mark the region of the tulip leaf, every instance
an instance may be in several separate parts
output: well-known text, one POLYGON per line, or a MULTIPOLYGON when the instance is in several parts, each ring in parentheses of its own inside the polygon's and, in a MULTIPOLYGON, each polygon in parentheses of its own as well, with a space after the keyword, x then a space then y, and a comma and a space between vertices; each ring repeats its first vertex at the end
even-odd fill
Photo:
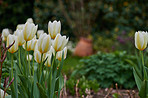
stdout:
POLYGON ((138 75, 134 68, 133 67, 133 72, 135 79, 138 89, 139 90, 140 90, 142 82, 142 81, 138 75))
POLYGON ((59 80, 59 87, 58 94, 58 98, 60 97, 60 92, 64 85, 64 80, 61 74, 60 73, 59 80))
POLYGON ((148 98, 146 97, 147 95, 147 81, 145 79, 142 83, 139 93, 140 98, 148 98))
POLYGON ((39 92, 38 88, 36 84, 38 80, 37 79, 37 69, 34 73, 34 84, 33 88, 34 86, 33 90, 34 88, 33 94, 34 98, 39 98, 39 92))
POLYGON ((43 86, 38 83, 37 84, 38 88, 40 92, 40 97, 43 98, 47 98, 46 92, 44 88, 42 87, 43 86))
POLYGON ((14 72, 14 82, 13 80, 14 84, 15 94, 16 94, 15 98, 18 98, 18 91, 17 87, 18 89, 17 85, 17 81, 16 70, 14 72))

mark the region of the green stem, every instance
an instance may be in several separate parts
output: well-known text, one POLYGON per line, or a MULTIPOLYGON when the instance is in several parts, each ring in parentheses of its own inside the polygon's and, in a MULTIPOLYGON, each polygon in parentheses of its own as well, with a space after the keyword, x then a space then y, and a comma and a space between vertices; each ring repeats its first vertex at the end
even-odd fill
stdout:
POLYGON ((41 54, 41 62, 39 68, 40 76, 42 72, 43 71, 42 66, 42 64, 43 54, 41 54))
POLYGON ((34 77, 34 56, 33 54, 33 59, 32 70, 32 74, 34 77))
POLYGON ((28 50, 28 52, 28 61, 29 73, 31 77, 31 75, 30 63, 29 52, 28 50))
POLYGON ((24 74, 28 75, 28 66, 27 66, 27 58, 26 58, 27 57, 27 53, 26 52, 27 52, 27 41, 26 41, 26 45, 25 45, 25 63, 26 63, 26 66, 24 66, 24 74), (27 68, 27 70, 25 69, 25 67, 27 68), (26 70, 26 71, 25 70, 26 70))
POLYGON ((13 54, 11 54, 11 78, 13 78, 13 54))
POLYGON ((143 69, 144 79, 145 81, 147 79, 147 75, 146 70, 144 64, 144 60, 143 51, 141 51, 142 64, 143 69))
POLYGON ((20 58, 21 48, 20 46, 18 51, 19 55, 19 65, 21 71, 21 59, 20 58))

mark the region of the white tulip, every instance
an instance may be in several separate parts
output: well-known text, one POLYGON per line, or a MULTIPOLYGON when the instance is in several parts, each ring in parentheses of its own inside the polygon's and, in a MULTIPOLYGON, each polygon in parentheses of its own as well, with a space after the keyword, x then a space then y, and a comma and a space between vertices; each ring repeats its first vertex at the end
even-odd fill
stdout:
POLYGON ((32 59, 32 55, 29 54, 29 56, 27 55, 26 59, 27 57, 27 62, 28 60, 31 61, 32 59), (29 58, 28 59, 28 57, 29 57, 29 58))
POLYGON ((22 46, 25 42, 23 35, 23 34, 22 30, 17 29, 14 34, 17 36, 18 36, 19 46, 22 46))
POLYGON ((28 18, 27 21, 27 22, 32 23, 33 23, 33 19, 32 18, 28 18))
POLYGON ((50 67, 51 65, 51 59, 52 55, 50 54, 46 54, 47 61, 46 59, 45 66, 46 66, 50 67))
POLYGON ((54 47, 55 51, 59 51, 63 50, 63 49, 67 43, 69 39, 68 37, 66 40, 66 36, 62 36, 59 34, 57 34, 57 35, 53 42, 53 49, 54 47))
POLYGON ((10 47, 11 48, 7 50, 11 53, 12 53, 16 52, 18 49, 18 37, 14 35, 10 35, 10 33, 7 38, 7 47, 13 43, 15 40, 15 43, 10 47))
POLYGON ((148 37, 148 33, 143 31, 139 31, 135 33, 135 44, 136 48, 142 51, 143 50, 147 47, 148 37))
POLYGON ((16 29, 23 30, 23 29, 25 25, 26 24, 18 24, 16 29))
POLYGON ((45 32, 43 35, 41 35, 38 41, 38 49, 41 53, 45 53, 48 52, 51 46, 51 38, 49 34, 48 36, 45 32))
POLYGON ((38 25, 34 26, 36 25, 33 23, 26 22, 24 28, 23 29, 23 33, 24 39, 25 41, 29 41, 29 40, 33 39, 37 31, 38 25))
POLYGON ((64 59, 66 59, 67 51, 67 47, 66 47, 61 51, 57 52, 56 56, 56 60, 57 58, 60 62, 62 59, 62 55, 64 51, 64 59))
POLYGON ((43 33, 44 35, 44 30, 39 30, 37 31, 37 35, 38 39, 43 33))
POLYGON ((3 37, 6 37, 7 39, 7 37, 10 33, 8 28, 4 29, 3 28, 2 33, 3 37))
POLYGON ((60 34, 61 28, 61 22, 59 21, 57 22, 56 20, 52 22, 50 21, 49 20, 48 27, 48 31, 52 39, 54 39, 59 32, 60 34))

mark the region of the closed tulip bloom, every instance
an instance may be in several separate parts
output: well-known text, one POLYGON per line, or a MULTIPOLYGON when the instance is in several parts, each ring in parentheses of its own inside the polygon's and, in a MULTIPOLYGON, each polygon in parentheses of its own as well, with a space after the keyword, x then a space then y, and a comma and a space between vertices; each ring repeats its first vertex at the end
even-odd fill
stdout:
POLYGON ((10 35, 10 33, 7 38, 7 47, 10 45, 15 41, 15 43, 11 46, 13 47, 9 47, 11 48, 7 50, 11 53, 12 53, 16 52, 18 49, 18 37, 14 35, 10 35))
POLYGON ((29 40, 33 39, 37 31, 38 25, 34 26, 36 25, 33 23, 26 22, 24 28, 23 29, 23 33, 24 39, 25 41, 29 41, 29 40))
POLYGON ((10 33, 8 28, 4 29, 3 28, 2 33, 3 37, 6 37, 7 39, 7 37, 10 33))
POLYGON ((52 22, 50 21, 49 20, 48 27, 48 31, 52 39, 54 39, 59 32, 60 34, 61 28, 61 22, 59 21, 57 22, 56 20, 52 22))
POLYGON ((51 38, 49 34, 48 36, 45 32, 43 35, 41 35, 38 41, 38 49, 41 53, 45 53, 48 52, 51 46, 51 38))
POLYGON ((148 37, 148 36, 147 32, 141 31, 139 31, 135 33, 135 44, 136 48, 142 51, 143 50, 147 47, 148 37))
POLYGON ((28 60, 31 61, 32 59, 32 55, 29 54, 29 58, 28 59, 28 54, 26 58, 27 58, 27 62, 28 60))
POLYGON ((54 47, 55 51, 59 51, 63 50, 63 49, 67 43, 69 38, 66 39, 66 36, 62 36, 59 34, 57 34, 57 35, 53 42, 53 49, 54 47))
POLYGON ((27 42, 27 50, 26 47, 26 41, 23 45, 23 48, 28 51, 31 51, 31 48, 32 40, 31 40, 27 42))
POLYGON ((3 35, 1 36, 3 41, 7 41, 7 37, 4 37, 3 35))
POLYGON ((23 34, 22 30, 17 29, 14 34, 17 36, 18 36, 18 40, 19 46, 22 46, 25 42, 23 35, 23 34))
POLYGON ((35 50, 34 53, 34 58, 37 63, 41 63, 41 53, 37 50, 35 50))
POLYGON ((26 24, 18 24, 16 29, 23 30, 23 29, 25 25, 26 24))
POLYGON ((33 39, 32 41, 31 39, 31 50, 34 50, 38 40, 37 39, 33 39))
POLYGON ((27 21, 27 22, 32 23, 33 23, 33 19, 32 18, 28 18, 27 21))
POLYGON ((64 51, 64 59, 66 59, 67 51, 67 47, 66 47, 61 51, 57 52, 56 56, 56 60, 57 58, 60 62, 62 59, 62 55, 64 51))
POLYGON ((51 59, 52 55, 50 54, 46 54, 47 61, 46 59, 45 66, 46 66, 50 67, 51 65, 51 59))
POLYGON ((39 30, 37 31, 37 35, 38 39, 43 33, 44 35, 44 30, 39 30))

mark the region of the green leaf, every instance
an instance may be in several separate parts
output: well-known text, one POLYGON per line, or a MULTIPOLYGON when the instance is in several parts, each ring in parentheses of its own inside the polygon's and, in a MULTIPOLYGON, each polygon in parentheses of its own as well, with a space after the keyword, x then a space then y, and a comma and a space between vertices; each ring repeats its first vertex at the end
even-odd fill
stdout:
POLYGON ((140 90, 142 82, 142 81, 137 74, 134 68, 133 67, 133 72, 135 79, 138 89, 139 90, 140 90))
POLYGON ((39 89, 40 93, 40 97, 43 98, 47 98, 46 91, 47 90, 43 88, 42 85, 41 86, 38 82, 37 85, 39 89))
POLYGON ((34 86, 33 90, 33 94, 34 98, 39 98, 39 92, 38 88, 36 84, 38 80, 37 79, 37 71, 35 71, 34 74, 34 84, 33 88, 34 86))
POLYGON ((18 92, 17 81, 16 70, 14 72, 14 86, 16 97, 14 98, 18 98, 18 92))
POLYGON ((147 81, 145 79, 142 83, 139 93, 140 98, 148 98, 146 97, 147 95, 147 81))

